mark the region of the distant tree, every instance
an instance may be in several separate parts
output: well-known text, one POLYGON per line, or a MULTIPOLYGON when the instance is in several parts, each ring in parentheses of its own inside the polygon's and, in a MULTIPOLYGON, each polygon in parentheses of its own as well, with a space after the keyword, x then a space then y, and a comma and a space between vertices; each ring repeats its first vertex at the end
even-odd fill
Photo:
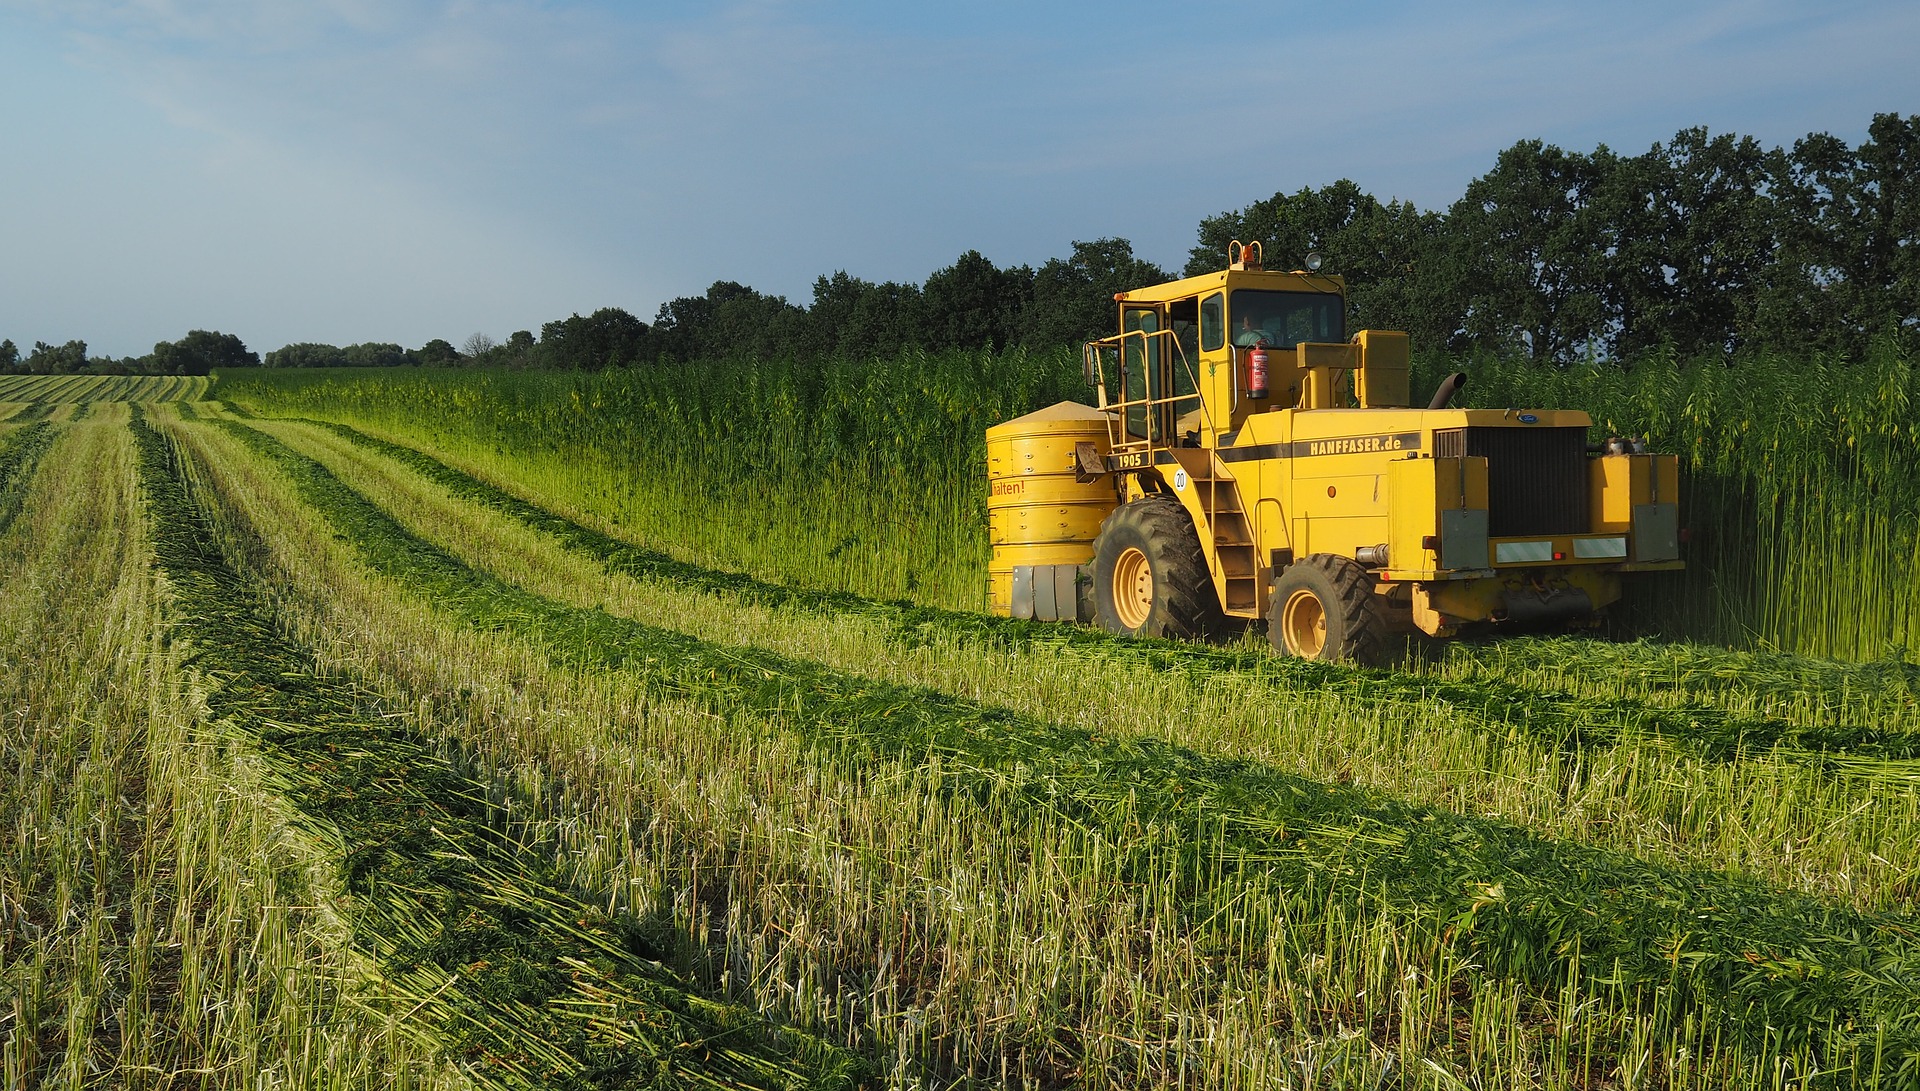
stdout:
POLYGON ((180 375, 206 375, 218 368, 261 367, 261 359, 235 335, 194 329, 177 342, 158 342, 149 358, 151 367, 156 373, 180 375))
POLYGON ((1089 242, 1073 241, 1071 257, 1050 259, 1033 273, 1031 299, 1022 321, 1021 340, 1035 346, 1076 345, 1087 340, 1115 332, 1119 329, 1114 294, 1170 280, 1169 274, 1151 262, 1135 257, 1129 240, 1122 238, 1103 238, 1089 242))
POLYGON ((715 281, 702 297, 678 297, 659 308, 653 328, 655 344, 661 357, 678 360, 739 355, 787 354, 812 343, 807 313, 780 296, 766 295, 735 281, 715 281))
POLYGON ((1605 305, 1608 260, 1605 206, 1599 198, 1619 160, 1602 144, 1593 154, 1571 153, 1537 140, 1526 140, 1501 152, 1493 170, 1471 182, 1449 213, 1450 242, 1462 248, 1466 305, 1463 320, 1466 334, 1481 346, 1526 351, 1535 361, 1565 361, 1601 342, 1610 332, 1605 305))
POLYGON ((626 310, 611 307, 600 309, 584 318, 576 313, 569 318, 545 324, 541 331, 540 350, 544 366, 577 370, 598 370, 611 366, 624 366, 636 363, 649 355, 649 327, 626 310))
POLYGON ((1603 223, 1606 309, 1612 326, 1608 344, 1614 357, 1629 357, 1664 343, 1686 356, 1729 351, 1750 339, 1761 297, 1775 263, 1779 228, 1776 186, 1787 166, 1783 152, 1766 150, 1749 137, 1710 136, 1705 128, 1690 128, 1639 156, 1620 160, 1598 190, 1594 210, 1603 223))
POLYGON ((537 342, 534 334, 526 329, 511 333, 505 344, 496 348, 496 358, 507 367, 526 368, 534 366, 537 361, 537 342))
POLYGON ((1191 250, 1185 273, 1195 275, 1225 268, 1229 241, 1260 242, 1266 267, 1276 269, 1301 269, 1309 252, 1317 250, 1343 268, 1350 268, 1338 246, 1342 236, 1352 224, 1380 211, 1380 203, 1351 180, 1342 179, 1319 189, 1303 188, 1293 194, 1278 193, 1237 212, 1223 213, 1201 221, 1198 245, 1191 250))
POLYGON ((1772 340, 1784 344, 1819 343, 1857 353, 1871 337, 1888 331, 1920 336, 1920 118, 1881 113, 1872 120, 1867 141, 1855 149, 1829 134, 1812 134, 1795 144, 1789 155, 1791 182, 1785 187, 1781 267, 1761 319, 1772 340))
POLYGON ((17 373, 22 370, 21 362, 18 348, 10 339, 0 340, 0 374, 17 373))
POLYGON ((832 277, 821 276, 815 280, 813 305, 808 309, 808 342, 816 352, 854 358, 866 358, 891 355, 921 342, 922 298, 918 285, 889 282, 877 284, 837 270, 832 277))
POLYGON ((33 350, 24 363, 24 370, 33 374, 59 374, 80 373, 87 368, 88 362, 86 341, 71 340, 57 347, 37 340, 33 350))
POLYGON ((926 341, 929 347, 1003 348, 1018 341, 1022 321, 1033 295, 1034 272, 1024 265, 1001 270, 976 250, 969 250, 950 266, 930 274, 922 288, 926 341))
POLYGON ((1311 251, 1323 254, 1326 270, 1346 279, 1350 328, 1400 329, 1409 332, 1416 351, 1460 346, 1463 272, 1458 254, 1446 247, 1445 218, 1398 200, 1383 204, 1350 180, 1343 179, 1319 189, 1304 188, 1292 194, 1280 193, 1235 212, 1204 218, 1184 272, 1188 276, 1225 268, 1230 241, 1259 242, 1265 266, 1274 269, 1300 269, 1311 251))
POLYGON ((414 363, 421 366, 451 366, 459 364, 462 359, 461 354, 445 339, 433 339, 411 354, 414 363))
POLYGON ((267 353, 263 362, 265 367, 274 368, 342 367, 348 364, 343 350, 336 346, 318 343, 295 343, 267 353))
POLYGON ((470 359, 476 359, 487 356, 497 345, 495 341, 484 332, 475 332, 467 337, 461 347, 461 353, 470 359))
POLYGON ((408 353, 399 344, 370 342, 345 346, 342 351, 345 365, 353 367, 394 367, 409 366, 414 362, 408 353))

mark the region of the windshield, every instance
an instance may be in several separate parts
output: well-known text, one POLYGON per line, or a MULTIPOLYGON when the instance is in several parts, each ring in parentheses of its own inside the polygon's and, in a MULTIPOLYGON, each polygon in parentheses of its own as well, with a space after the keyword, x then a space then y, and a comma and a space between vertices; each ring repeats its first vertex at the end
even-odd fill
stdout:
POLYGON ((1244 289, 1231 292, 1229 318, 1234 345, 1245 347, 1262 340, 1270 347, 1289 348, 1301 342, 1340 343, 1346 341, 1342 298, 1336 294, 1244 289))

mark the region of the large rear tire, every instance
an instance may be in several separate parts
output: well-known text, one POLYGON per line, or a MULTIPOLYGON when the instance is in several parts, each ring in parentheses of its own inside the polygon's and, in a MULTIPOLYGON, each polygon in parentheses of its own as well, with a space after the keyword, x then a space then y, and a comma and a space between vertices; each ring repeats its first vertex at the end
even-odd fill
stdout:
POLYGON ((1104 628, 1123 635, 1190 638, 1210 635, 1219 625, 1221 613, 1210 573, 1191 518, 1176 499, 1157 494, 1124 504, 1107 516, 1095 541, 1093 568, 1094 589, 1098 619, 1104 628))
POLYGON ((1371 665, 1384 661, 1389 626, 1371 575, 1352 559, 1330 554, 1313 554, 1287 567, 1274 584, 1270 598, 1269 637, 1273 648, 1282 654, 1307 659, 1329 661, 1342 660, 1371 665))

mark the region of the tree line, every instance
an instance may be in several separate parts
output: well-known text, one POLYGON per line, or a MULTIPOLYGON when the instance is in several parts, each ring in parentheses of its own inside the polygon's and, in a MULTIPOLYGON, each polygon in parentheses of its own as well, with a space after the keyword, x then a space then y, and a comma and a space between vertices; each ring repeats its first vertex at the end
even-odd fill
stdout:
POLYGON ((70 340, 60 345, 38 342, 24 355, 12 340, 0 340, 0 374, 115 374, 206 375, 218 368, 260 367, 260 355, 248 349, 238 336, 213 331, 193 330, 175 342, 158 342, 152 352, 140 357, 90 357, 85 340, 70 340))
MULTIPOLYGON (((1444 211, 1377 199, 1349 180, 1270 197, 1202 220, 1182 276, 1221 269, 1229 240, 1259 241, 1269 268, 1296 268, 1315 250, 1348 282, 1351 326, 1407 330, 1418 353, 1496 353, 1559 363, 1584 358, 1627 360, 1663 346, 1684 357, 1729 356, 1749 348, 1859 355, 1875 338, 1920 341, 1920 116, 1880 114, 1857 147, 1829 134, 1811 134, 1787 148, 1767 148, 1751 138, 1689 128, 1637 155, 1568 151, 1535 139, 1516 142, 1444 211)), ((476 333, 457 348, 442 338, 410 351, 393 344, 292 344, 266 354, 265 367, 472 365, 591 370, 739 354, 886 356, 913 348, 1050 348, 1113 331, 1113 293, 1170 279, 1173 274, 1135 255, 1127 239, 1103 237, 1039 265, 1001 268, 974 249, 918 284, 868 281, 841 271, 818 277, 805 307, 730 280, 660 306, 651 324, 615 306, 513 333, 503 343, 476 333)), ((136 361, 88 361, 83 342, 37 347, 26 357, 0 342, 0 370, 247 366, 245 346, 229 335, 196 331, 136 361)))

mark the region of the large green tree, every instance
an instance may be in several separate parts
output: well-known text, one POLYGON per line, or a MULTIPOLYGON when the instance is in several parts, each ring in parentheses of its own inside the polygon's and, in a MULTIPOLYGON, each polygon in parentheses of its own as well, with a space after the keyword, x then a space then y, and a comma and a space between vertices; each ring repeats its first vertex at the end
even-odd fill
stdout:
POLYGON ((33 349, 23 364, 23 371, 34 374, 56 374, 79 373, 88 367, 87 344, 84 340, 71 340, 58 346, 36 341, 33 349))
POLYGON ((1135 256, 1130 241, 1124 238, 1101 238, 1089 242, 1073 241, 1071 257, 1050 259, 1033 273, 1031 299, 1022 325, 1021 340, 1033 346, 1075 345, 1095 337, 1112 334, 1119 330, 1115 294, 1171 280, 1169 274, 1154 263, 1135 256))
POLYGON ((608 307, 597 310, 585 317, 575 314, 566 319, 547 323, 541 328, 540 345, 544 366, 575 370, 597 371, 611 366, 628 366, 653 356, 648 325, 622 308, 608 307))
POLYGON ((1021 321, 1033 293, 1033 271, 1025 265, 1001 269, 976 250, 968 250, 955 263, 928 276, 922 289, 925 323, 923 341, 930 348, 1004 348, 1019 341, 1021 321))
POLYGON ((1779 221, 1777 188, 1786 168, 1785 155, 1762 148, 1755 140, 1691 128, 1635 157, 1614 160, 1585 213, 1598 221, 1605 265, 1603 294, 1607 347, 1615 357, 1631 356, 1663 343, 1688 356, 1728 352, 1751 339, 1776 258, 1779 221))
POLYGON ((1603 145, 1590 154, 1569 152, 1537 140, 1526 140, 1501 152, 1492 171, 1473 180, 1448 214, 1447 233, 1463 274, 1463 331, 1471 343, 1488 348, 1521 350, 1537 361, 1564 361, 1599 348, 1611 332, 1606 307, 1610 208, 1607 194, 1620 160, 1603 145))
POLYGON ((248 349, 238 336, 215 331, 193 330, 176 342, 158 342, 149 358, 151 369, 157 373, 181 375, 206 375, 219 368, 260 367, 262 362, 258 354, 248 349))
POLYGON ((810 332, 808 341, 817 352, 853 358, 888 356, 921 343, 924 320, 922 296, 918 285, 887 282, 878 284, 837 271, 830 277, 817 277, 813 289, 813 302, 808 311, 810 332))

